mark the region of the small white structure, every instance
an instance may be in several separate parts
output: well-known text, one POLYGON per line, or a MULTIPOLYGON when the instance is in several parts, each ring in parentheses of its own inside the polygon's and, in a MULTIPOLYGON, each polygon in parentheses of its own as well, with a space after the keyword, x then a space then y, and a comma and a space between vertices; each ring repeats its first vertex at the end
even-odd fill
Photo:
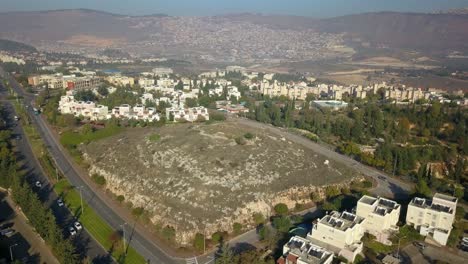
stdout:
POLYGON ((314 244, 310 241, 304 238, 297 236, 295 236, 290 239, 288 243, 283 246, 283 256, 276 262, 279 264, 318 264, 316 263, 325 264, 331 264, 333 260, 334 253, 314 244))
POLYGON ((340 213, 335 210, 324 217, 317 220, 307 238, 313 243, 332 251, 337 254, 346 258, 351 262, 353 262, 356 256, 362 252, 363 246, 361 240, 364 234, 365 219, 348 212, 344 212, 340 213))
POLYGON ((406 224, 411 225, 419 231, 421 235, 429 236, 441 245, 445 246, 449 237, 455 217, 457 202, 457 198, 444 194, 436 193, 433 198, 432 201, 424 198, 415 197, 409 204, 406 219, 406 224))
POLYGON ((392 233, 399 231, 397 225, 399 219, 401 206, 397 203, 391 200, 379 197, 377 198, 365 195, 357 202, 356 215, 365 218, 364 227, 365 231, 375 236, 377 241, 386 244, 391 244, 390 240, 392 233))

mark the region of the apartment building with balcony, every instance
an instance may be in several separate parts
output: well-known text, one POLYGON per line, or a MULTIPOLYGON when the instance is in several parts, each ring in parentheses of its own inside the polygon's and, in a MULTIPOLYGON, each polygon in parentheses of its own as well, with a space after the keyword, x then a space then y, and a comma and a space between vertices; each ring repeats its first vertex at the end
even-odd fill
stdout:
POLYGON ((428 236, 430 237, 439 244, 445 246, 449 237, 455 217, 457 203, 458 199, 448 195, 436 193, 431 200, 423 198, 415 197, 408 206, 406 220, 406 224, 412 226, 419 231, 421 235, 428 236))
POLYGON ((336 254, 344 257, 351 262, 353 262, 356 256, 362 252, 363 246, 361 240, 364 234, 365 229, 364 228, 366 219, 349 212, 342 212, 332 211, 324 217, 317 220, 307 237, 311 242, 332 251, 336 254))
POLYGON ((394 201, 380 197, 377 198, 365 195, 357 202, 356 215, 366 219, 363 226, 365 231, 375 236, 377 241, 386 244, 391 244, 390 239, 393 233, 398 231, 398 227, 397 224, 399 219, 401 207, 399 204, 394 201))
POLYGON ((334 253, 314 244, 307 239, 297 236, 293 236, 283 247, 283 255, 277 260, 277 264, 331 264, 333 261, 334 253))

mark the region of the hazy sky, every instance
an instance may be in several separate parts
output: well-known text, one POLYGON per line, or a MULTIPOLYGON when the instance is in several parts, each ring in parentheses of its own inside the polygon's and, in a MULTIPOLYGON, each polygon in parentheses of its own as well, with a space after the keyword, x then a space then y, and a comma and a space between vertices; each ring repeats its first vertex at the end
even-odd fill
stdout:
POLYGON ((357 13, 377 11, 397 11, 420 12, 429 12, 454 8, 468 7, 468 0, 0 0, 0 12, 13 11, 22 11, 79 8, 85 8, 101 10, 115 13, 135 15, 162 13, 173 15, 209 15, 230 13, 247 12, 271 14, 288 14, 318 17, 326 17, 357 13))

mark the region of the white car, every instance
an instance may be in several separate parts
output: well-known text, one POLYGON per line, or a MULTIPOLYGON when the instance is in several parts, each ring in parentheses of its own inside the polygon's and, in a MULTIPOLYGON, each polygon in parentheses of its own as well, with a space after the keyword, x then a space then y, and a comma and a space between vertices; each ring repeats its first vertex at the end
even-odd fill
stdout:
POLYGON ((58 206, 61 207, 65 204, 64 203, 62 199, 60 197, 57 201, 58 206))
POLYGON ((41 188, 42 187, 42 183, 40 181, 36 181, 35 184, 36 187, 41 188))
POLYGON ((71 236, 72 236, 76 235, 76 231, 73 227, 69 227, 68 229, 71 236))
POLYGON ((463 237, 462 240, 464 243, 468 244, 468 237, 463 237))
POLYGON ((75 222, 74 225, 75 229, 78 231, 82 229, 82 225, 78 222, 75 222))

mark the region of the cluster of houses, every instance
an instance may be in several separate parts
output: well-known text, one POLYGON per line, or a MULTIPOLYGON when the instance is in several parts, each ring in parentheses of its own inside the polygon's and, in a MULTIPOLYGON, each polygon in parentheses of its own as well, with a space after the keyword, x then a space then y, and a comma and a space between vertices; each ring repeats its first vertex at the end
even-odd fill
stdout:
MULTIPOLYGON (((358 202, 353 212, 342 212, 332 211, 322 218, 317 219, 312 228, 305 238, 298 236, 293 237, 283 247, 283 256, 277 260, 277 264, 313 264, 317 263, 326 264, 332 263, 334 255, 341 256, 352 262, 363 250, 362 238, 366 232, 375 236, 375 240, 384 244, 391 244, 390 238, 399 230, 397 225, 400 215, 401 205, 391 200, 380 197, 372 197, 365 194, 358 202)), ((426 240, 436 245, 446 246, 455 217, 457 198, 436 192, 432 200, 416 197, 409 203, 406 218, 406 224, 415 228, 421 235, 426 236, 426 240)))
POLYGON ((384 89, 385 92, 384 97, 385 100, 390 101, 404 103, 404 102, 413 103, 421 99, 443 102, 451 102, 443 97, 443 93, 444 92, 432 89, 425 91, 419 88, 407 87, 405 85, 399 86, 388 85, 386 82, 367 86, 357 85, 351 85, 347 86, 323 84, 313 85, 304 81, 285 83, 283 82, 263 80, 259 85, 260 91, 263 95, 274 96, 285 96, 291 99, 301 100, 305 100, 308 94, 312 94, 319 98, 324 97, 336 100, 342 100, 345 95, 355 98, 364 99, 370 94, 377 94, 380 89, 384 89))
POLYGON ((77 117, 82 117, 94 121, 111 119, 112 118, 131 119, 152 122, 160 120, 160 116, 157 112, 155 108, 151 107, 146 108, 144 105, 138 104, 133 107, 127 104, 115 107, 109 111, 108 106, 97 104, 95 102, 87 101, 77 101, 71 93, 67 93, 67 95, 61 97, 58 109, 61 114, 71 114, 77 117))
MULTIPOLYGON (((98 104, 90 101, 77 101, 71 92, 68 92, 67 95, 61 97, 58 109, 61 114, 71 114, 77 117, 82 117, 93 121, 106 120, 113 118, 135 120, 140 120, 150 122, 160 121, 161 116, 154 107, 146 107, 142 104, 139 104, 132 106, 125 104, 115 107, 109 110, 107 106, 98 104)), ((191 122, 202 120, 209 120, 209 113, 207 109, 203 107, 184 108, 184 107, 175 106, 175 107, 166 108, 166 116, 167 120, 176 121, 184 120, 191 122)))

